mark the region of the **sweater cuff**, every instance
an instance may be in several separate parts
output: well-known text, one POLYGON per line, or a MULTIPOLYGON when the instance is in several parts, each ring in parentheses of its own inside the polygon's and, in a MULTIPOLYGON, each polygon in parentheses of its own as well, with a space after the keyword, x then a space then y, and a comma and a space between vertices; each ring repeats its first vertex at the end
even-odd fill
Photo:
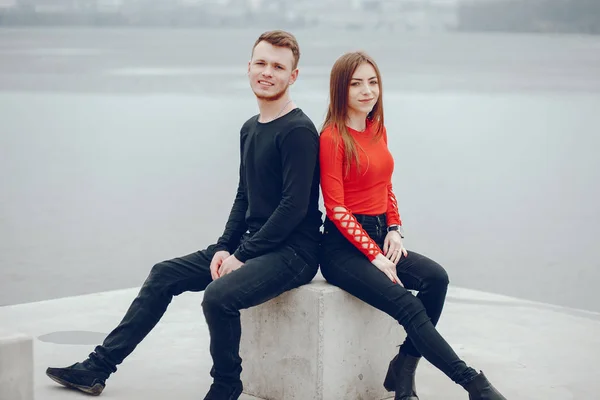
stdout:
POLYGON ((373 253, 375 254, 371 254, 367 253, 366 256, 371 263, 375 258, 376 258, 378 254, 381 254, 379 253, 381 252, 377 251, 375 252, 373 253))
POLYGON ((241 262, 244 263, 250 258, 245 252, 238 247, 238 248, 233 254, 233 256, 241 262))
POLYGON ((226 251, 229 253, 231 253, 230 249, 224 244, 218 244, 218 243, 213 247, 214 253, 215 253, 219 251, 226 251))

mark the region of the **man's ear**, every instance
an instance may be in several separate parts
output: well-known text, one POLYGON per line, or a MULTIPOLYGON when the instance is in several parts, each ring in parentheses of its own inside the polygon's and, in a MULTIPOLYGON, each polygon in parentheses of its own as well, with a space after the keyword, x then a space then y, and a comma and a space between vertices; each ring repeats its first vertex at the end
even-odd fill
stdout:
POLYGON ((289 85, 293 85, 297 79, 299 74, 299 70, 297 67, 292 73, 289 80, 289 85))

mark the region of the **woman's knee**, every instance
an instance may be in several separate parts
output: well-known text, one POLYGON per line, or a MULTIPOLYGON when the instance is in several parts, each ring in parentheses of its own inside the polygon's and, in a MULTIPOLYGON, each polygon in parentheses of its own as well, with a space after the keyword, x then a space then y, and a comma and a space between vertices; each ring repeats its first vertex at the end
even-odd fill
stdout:
POLYGON ((430 276, 428 280, 430 285, 438 287, 447 287, 449 284, 449 276, 447 272, 443 267, 438 264, 438 268, 434 269, 433 273, 430 276))
POLYGON ((425 257, 423 261, 428 265, 424 265, 423 271, 425 271, 421 279, 424 287, 424 289, 431 288, 446 288, 449 284, 449 276, 447 272, 441 265, 434 261, 426 258, 425 257))
POLYGON ((394 317, 408 332, 413 327, 418 327, 430 320, 428 315, 422 302, 411 293, 408 292, 399 299, 398 310, 394 316, 394 317))

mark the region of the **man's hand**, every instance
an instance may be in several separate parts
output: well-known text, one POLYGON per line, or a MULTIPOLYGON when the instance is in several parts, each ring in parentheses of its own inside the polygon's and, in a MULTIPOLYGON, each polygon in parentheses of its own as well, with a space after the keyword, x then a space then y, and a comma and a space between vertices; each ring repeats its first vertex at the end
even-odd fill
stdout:
POLYGON ((399 263, 402 253, 406 258, 407 252, 403 245, 401 236, 398 232, 394 231, 389 231, 384 240, 383 253, 384 251, 385 256, 395 264, 399 263))
POLYGON ((219 269, 221 266, 224 260, 228 258, 231 254, 227 251, 223 250, 215 253, 211 261, 210 266, 210 270, 213 281, 219 278, 219 269))
POLYGON ((222 263, 219 269, 218 273, 220 277, 221 277, 238 269, 245 264, 243 263, 237 259, 234 255, 231 255, 225 259, 222 263))

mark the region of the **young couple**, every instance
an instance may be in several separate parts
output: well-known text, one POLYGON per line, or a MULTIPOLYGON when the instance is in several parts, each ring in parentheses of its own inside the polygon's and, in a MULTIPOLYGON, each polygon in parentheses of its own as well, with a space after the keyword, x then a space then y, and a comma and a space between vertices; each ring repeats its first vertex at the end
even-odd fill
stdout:
POLYGON ((362 52, 347 53, 337 60, 331 72, 329 109, 320 135, 311 120, 290 99, 289 88, 298 78, 299 47, 293 35, 283 31, 270 31, 261 35, 254 45, 248 67, 250 85, 257 99, 260 112, 241 127, 239 181, 236 196, 223 233, 217 242, 200 251, 154 265, 122 321, 84 361, 65 368, 48 368, 46 374, 58 383, 94 395, 101 393, 108 378, 160 320, 173 297, 187 291, 204 291, 202 307, 209 331, 213 382, 204 400, 236 400, 242 394, 240 344, 240 310, 255 306, 311 281, 320 267, 326 280, 393 317, 405 328, 408 337, 391 361, 383 385, 399 400, 416 400, 415 371, 421 355, 467 391, 470 400, 506 400, 486 378, 461 360, 435 328, 443 308, 448 282, 445 270, 432 260, 404 248, 400 217, 391 184, 394 161, 387 147, 387 134, 384 124, 380 73, 374 61, 362 52), (319 209, 319 183, 322 189, 326 213, 324 230, 321 235, 322 215, 319 209), (418 290, 418 296, 413 296, 409 289, 418 290))

